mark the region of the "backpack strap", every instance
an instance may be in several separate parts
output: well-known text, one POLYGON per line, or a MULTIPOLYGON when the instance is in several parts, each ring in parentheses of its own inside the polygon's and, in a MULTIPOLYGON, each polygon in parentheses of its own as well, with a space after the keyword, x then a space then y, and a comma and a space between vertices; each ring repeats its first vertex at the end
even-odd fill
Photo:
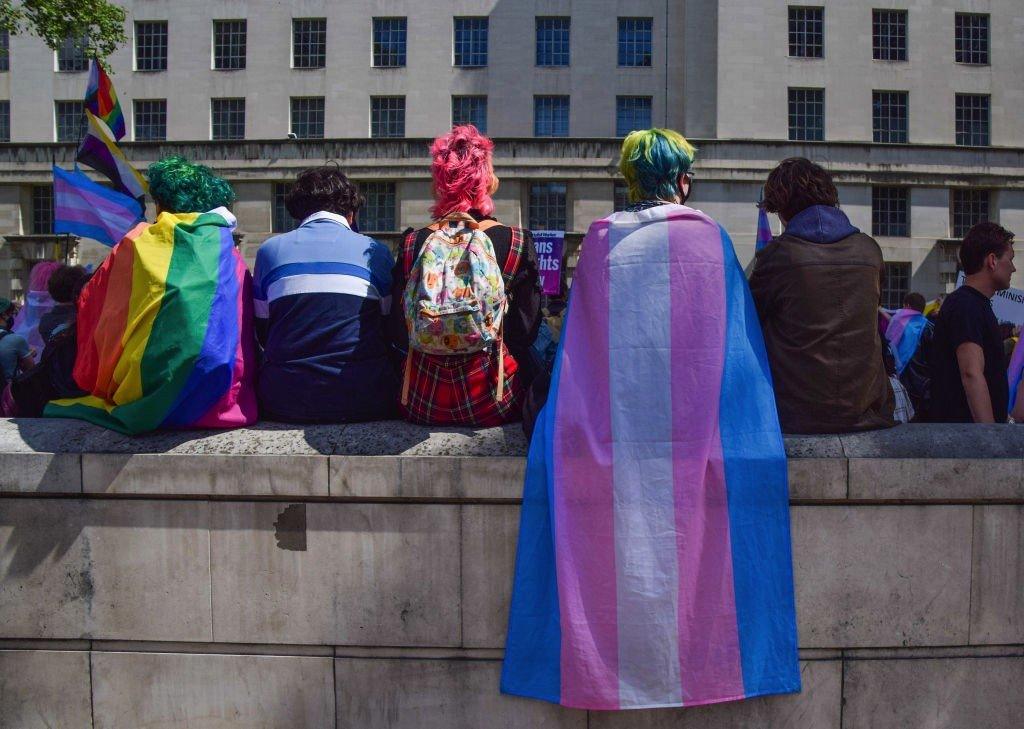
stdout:
POLYGON ((525 253, 525 242, 522 228, 510 227, 511 237, 509 253, 502 270, 505 286, 509 287, 520 266, 525 253))
POLYGON ((416 247, 416 241, 418 232, 414 230, 409 232, 405 237, 402 245, 401 254, 403 265, 403 270, 406 276, 411 273, 415 259, 416 247))

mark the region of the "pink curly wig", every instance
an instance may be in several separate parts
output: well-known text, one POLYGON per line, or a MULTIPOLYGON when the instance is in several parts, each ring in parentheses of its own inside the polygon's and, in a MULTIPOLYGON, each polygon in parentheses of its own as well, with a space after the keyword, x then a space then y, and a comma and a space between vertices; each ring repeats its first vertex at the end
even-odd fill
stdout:
POLYGON ((492 180, 491 160, 494 146, 491 140, 479 132, 475 126, 466 124, 454 127, 450 132, 436 138, 431 147, 434 205, 431 209, 432 216, 439 218, 453 212, 466 212, 475 209, 487 217, 493 213, 494 205, 490 195, 492 180))

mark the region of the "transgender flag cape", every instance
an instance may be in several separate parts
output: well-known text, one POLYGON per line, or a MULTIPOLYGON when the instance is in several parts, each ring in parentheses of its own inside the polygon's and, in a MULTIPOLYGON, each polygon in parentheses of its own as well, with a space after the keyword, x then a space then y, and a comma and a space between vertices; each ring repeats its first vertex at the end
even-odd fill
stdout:
POLYGON ((125 433, 138 433, 159 428, 207 427, 217 428, 241 426, 255 422, 253 307, 250 275, 233 242, 234 215, 222 207, 208 213, 161 213, 155 224, 139 224, 117 244, 80 296, 77 324, 78 351, 74 371, 75 381, 89 396, 50 402, 44 411, 47 416, 80 418, 125 433))
POLYGON ((913 309, 903 308, 895 313, 889 321, 885 334, 886 339, 894 356, 897 374, 902 374, 916 352, 922 336, 929 323, 926 317, 921 313, 913 309))
POLYGON ((594 223, 584 241, 549 397, 536 425, 529 452, 501 691, 590 710, 697 705, 800 690, 791 557, 786 460, 758 317, 728 234, 705 214, 680 205, 664 205, 635 213, 621 212, 594 223))

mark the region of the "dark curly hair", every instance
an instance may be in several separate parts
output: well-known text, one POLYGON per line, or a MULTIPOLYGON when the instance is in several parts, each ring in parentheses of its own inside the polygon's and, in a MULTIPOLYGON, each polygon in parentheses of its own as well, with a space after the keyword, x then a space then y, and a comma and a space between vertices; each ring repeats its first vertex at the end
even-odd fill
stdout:
POLYGON ((285 205, 289 214, 299 221, 318 211, 325 211, 345 216, 356 213, 364 204, 365 200, 358 187, 335 165, 326 165, 321 167, 308 169, 300 174, 285 197, 285 205))
POLYGON ((984 221, 976 224, 969 230, 963 239, 958 254, 965 275, 973 275, 981 270, 988 255, 993 254, 1000 258, 1012 247, 1014 240, 1014 233, 993 222, 984 221))
POLYGON ((64 265, 54 271, 48 281, 47 289, 51 297, 58 303, 70 303, 75 300, 76 289, 80 287, 80 282, 86 279, 90 276, 82 266, 76 266, 64 265))
POLYGON ((776 213, 782 218, 788 221, 805 209, 814 205, 839 206, 838 193, 831 176, 824 168, 805 158, 794 158, 784 159, 769 175, 765 185, 762 206, 767 212, 776 213))
POLYGON ((183 157, 171 156, 154 163, 147 170, 150 194, 163 211, 175 213, 206 212, 222 206, 226 207, 234 201, 235 194, 227 181, 219 177, 209 168, 203 165, 191 163, 183 157))

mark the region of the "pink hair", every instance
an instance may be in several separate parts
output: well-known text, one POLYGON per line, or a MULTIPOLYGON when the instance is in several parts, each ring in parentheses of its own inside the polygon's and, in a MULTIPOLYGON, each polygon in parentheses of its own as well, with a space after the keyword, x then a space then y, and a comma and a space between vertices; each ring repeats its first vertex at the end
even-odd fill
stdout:
POLYGON ((54 271, 61 267, 61 263, 53 261, 44 261, 36 264, 31 270, 29 280, 29 291, 47 291, 47 285, 50 278, 54 271))
POLYGON ((438 218, 453 212, 466 212, 476 210, 486 216, 492 215, 494 205, 489 193, 492 182, 491 160, 494 146, 491 140, 479 132, 475 126, 468 124, 454 127, 450 132, 435 139, 431 147, 434 206, 430 209, 433 216, 438 218))

